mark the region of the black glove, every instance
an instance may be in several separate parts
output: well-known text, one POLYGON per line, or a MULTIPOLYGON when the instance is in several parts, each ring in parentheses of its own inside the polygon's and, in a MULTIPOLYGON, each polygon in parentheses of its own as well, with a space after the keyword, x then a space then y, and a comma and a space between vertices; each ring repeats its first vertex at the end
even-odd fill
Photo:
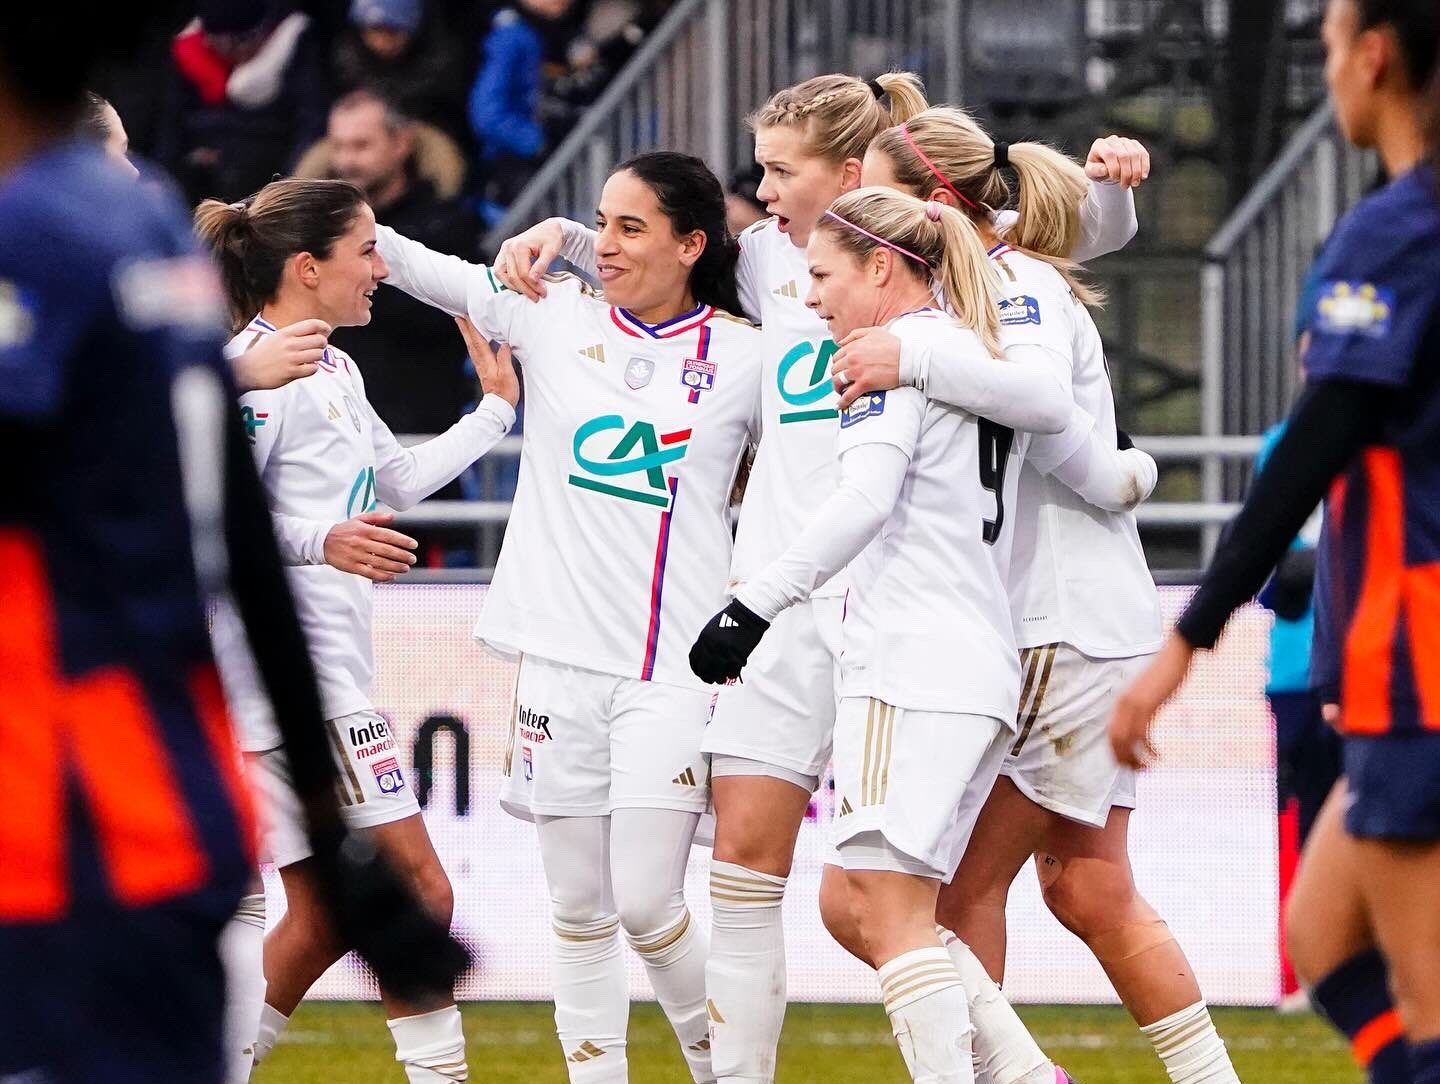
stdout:
POLYGON ((470 962, 468 951, 450 936, 447 926, 425 910, 383 854, 367 839, 351 832, 330 838, 316 849, 316 875, 342 943, 358 952, 374 971, 382 989, 404 1002, 417 1002, 449 993, 470 962))
POLYGON ((692 671, 705 683, 722 684, 737 678, 770 624, 736 600, 732 600, 727 607, 712 618, 700 633, 689 654, 692 671))
POLYGON ((1134 447, 1134 442, 1130 435, 1125 430, 1117 428, 1117 450, 1127 450, 1134 447))

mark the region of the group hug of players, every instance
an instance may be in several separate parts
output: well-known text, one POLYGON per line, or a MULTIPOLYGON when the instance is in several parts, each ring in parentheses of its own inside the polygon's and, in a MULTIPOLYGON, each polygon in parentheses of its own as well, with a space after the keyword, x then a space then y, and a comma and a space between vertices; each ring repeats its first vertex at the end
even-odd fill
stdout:
MULTIPOLYGON (((1135 782, 1106 737, 1115 697, 1161 645, 1161 616, 1131 511, 1156 484, 1155 462, 1117 433, 1111 386, 1079 261, 1120 248, 1136 230, 1132 190, 1150 170, 1145 149, 1117 136, 1096 141, 1084 166, 1041 144, 997 142, 962 110, 927 106, 916 78, 896 72, 872 80, 828 74, 779 91, 750 118, 769 219, 728 237, 722 185, 696 157, 648 153, 616 166, 601 194, 594 228, 552 219, 506 244, 491 267, 436 253, 387 229, 344 182, 277 180, 240 204, 202 203, 196 225, 217 258, 237 327, 228 354, 255 371, 265 356, 310 351, 305 378, 246 391, 240 403, 317 671, 348 824, 369 829, 435 913, 449 915, 451 891, 399 764, 374 750, 386 727, 371 703, 370 584, 408 568, 413 541, 387 527, 376 503, 401 511, 447 483, 510 430, 520 391, 510 353, 524 364, 525 424, 516 499, 475 637, 519 662, 501 804, 535 823, 552 906, 554 1015, 574 1084, 627 1080, 624 939, 640 956, 696 1082, 773 1080, 786 999, 782 906, 799 826, 833 755, 836 815, 819 907, 836 940, 875 970, 902 1056, 916 1081, 1066 1082, 1002 997, 1007 889, 1033 854, 1050 909, 1092 949, 1177 1084, 1236 1080, 1190 968, 1165 923, 1135 891, 1125 847, 1135 782), (382 281, 456 316, 485 391, 477 409, 429 442, 402 448, 366 400, 360 365, 324 342, 324 327, 364 323, 382 281), (712 929, 694 923, 682 890, 700 818, 713 804, 712 929), (600 283, 545 273, 558 255, 600 283), (748 466, 732 544, 732 494, 748 466)), ((278 732, 244 660, 243 631, 222 612, 214 634, 229 699, 264 807, 264 850, 280 869, 289 907, 260 950, 264 896, 248 896, 227 937, 238 1080, 269 1051, 304 992, 342 952, 325 928, 278 732)), ((453 1001, 417 1004, 385 995, 398 1057, 413 1083, 467 1079, 462 1021, 453 1001)))

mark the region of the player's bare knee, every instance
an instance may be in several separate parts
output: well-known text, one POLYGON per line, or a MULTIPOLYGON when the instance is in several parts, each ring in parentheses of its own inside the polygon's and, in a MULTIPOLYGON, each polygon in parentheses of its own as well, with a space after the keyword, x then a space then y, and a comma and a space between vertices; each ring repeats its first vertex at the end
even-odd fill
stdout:
POLYGON ((420 900, 430 914, 447 923, 452 919, 454 908, 454 892, 453 887, 443 867, 436 861, 433 866, 420 870, 416 879, 416 890, 420 900))
POLYGON ((1159 917, 1136 892, 1128 877, 1108 876, 1100 863, 1088 863, 1072 866, 1053 855, 1041 854, 1036 856, 1036 869, 1044 901, 1054 917, 1068 930, 1087 942, 1090 937, 1120 926, 1148 922, 1159 917))

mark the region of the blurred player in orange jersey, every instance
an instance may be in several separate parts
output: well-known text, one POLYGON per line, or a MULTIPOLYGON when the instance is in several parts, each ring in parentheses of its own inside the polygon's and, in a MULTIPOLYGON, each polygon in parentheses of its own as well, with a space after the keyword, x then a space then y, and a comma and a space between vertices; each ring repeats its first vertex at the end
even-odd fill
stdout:
POLYGON ((0 360, 0 452, 25 465, 0 516, 0 786, 15 805, 0 832, 0 1077, 50 1082, 219 1081, 222 983, 215 941, 248 875, 253 833, 205 627, 204 596, 231 584, 283 729, 338 928, 383 973, 410 990, 449 985, 464 955, 412 902, 385 864, 339 826, 314 683, 245 442, 231 415, 213 278, 178 208, 131 183, 96 147, 70 139, 83 109, 88 62, 125 38, 126 19, 86 10, 87 32, 76 32, 77 12, 53 5, 5 9, 0 16, 0 360))
POLYGON ((1184 679, 1195 650, 1213 646, 1230 614, 1260 587, 1320 498, 1327 497, 1316 585, 1316 638, 1310 681, 1337 708, 1345 776, 1322 809, 1306 846, 1287 907, 1288 944, 1295 968, 1317 1005, 1346 1036, 1373 1084, 1440 1084, 1440 383, 1440 142, 1434 129, 1440 89, 1440 7, 1431 0, 1330 0, 1323 25, 1327 80, 1345 138, 1377 152, 1391 181, 1362 200, 1338 225, 1317 264, 1318 287, 1301 319, 1309 335, 1306 388, 1194 598, 1151 667, 1123 694, 1110 727, 1116 756, 1135 765, 1153 753, 1147 734, 1153 715, 1184 679))

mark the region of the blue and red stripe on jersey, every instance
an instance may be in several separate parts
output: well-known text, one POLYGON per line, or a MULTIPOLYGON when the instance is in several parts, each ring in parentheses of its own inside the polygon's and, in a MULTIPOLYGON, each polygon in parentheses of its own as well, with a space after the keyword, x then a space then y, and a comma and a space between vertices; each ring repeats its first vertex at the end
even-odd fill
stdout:
MULTIPOLYGON (((668 482, 671 497, 668 508, 661 514, 652 574, 649 621, 647 632, 645 653, 641 671, 641 680, 652 681, 660 636, 664 586, 668 559, 668 552, 672 519, 675 506, 678 500, 678 479, 671 477, 668 482)), ((681 434, 667 435, 661 438, 664 443, 672 439, 688 439, 691 431, 687 430, 681 434)))
POLYGON ((716 310, 713 306, 702 305, 666 321, 653 325, 648 324, 623 308, 612 306, 610 312, 612 320, 619 329, 635 338, 671 338, 701 326, 713 316, 716 310))

